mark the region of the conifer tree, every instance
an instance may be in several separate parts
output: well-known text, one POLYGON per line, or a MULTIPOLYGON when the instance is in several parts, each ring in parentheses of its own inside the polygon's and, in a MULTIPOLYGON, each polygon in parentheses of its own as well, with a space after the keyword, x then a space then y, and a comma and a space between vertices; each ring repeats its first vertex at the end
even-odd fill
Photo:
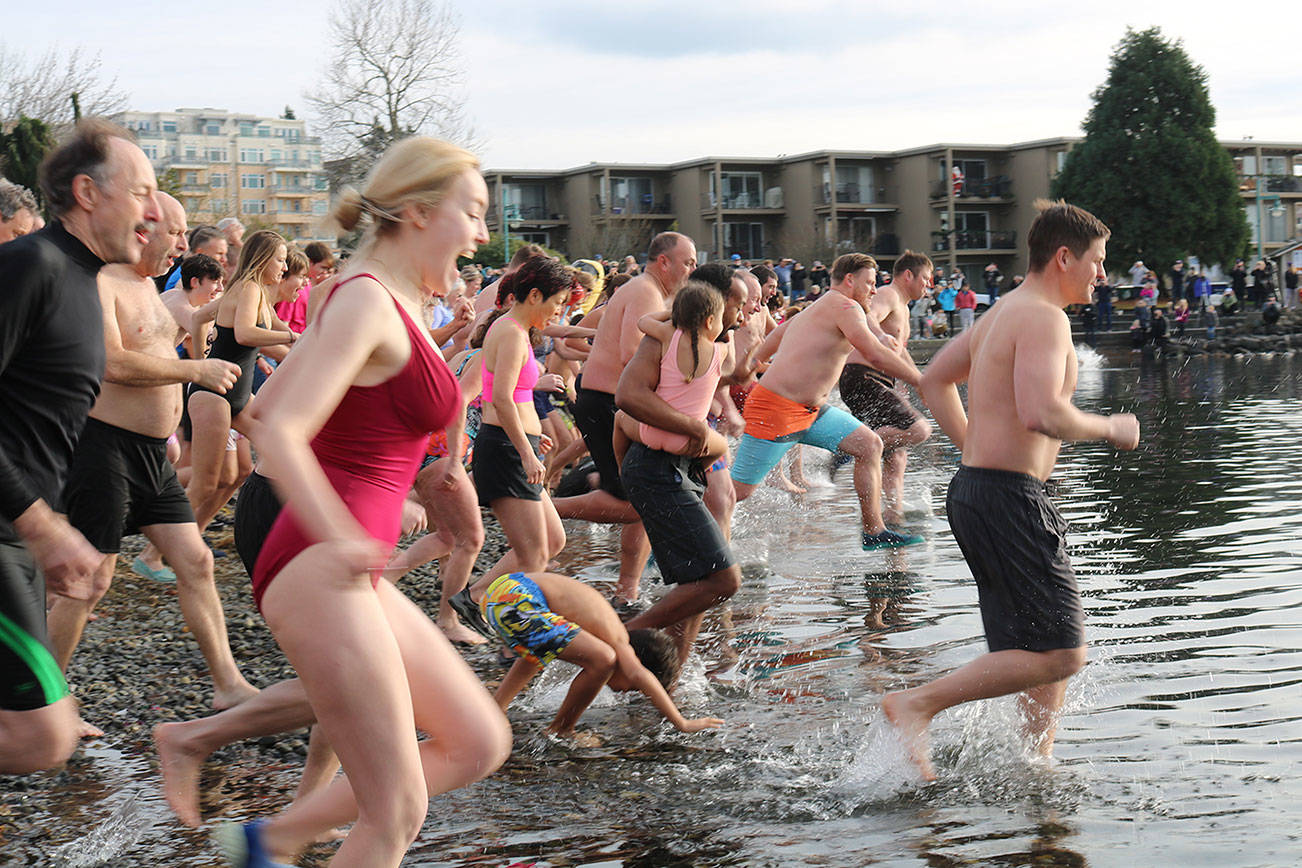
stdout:
POLYGON ((1094 103, 1084 124, 1085 139, 1072 150, 1053 187, 1054 195, 1093 212, 1113 231, 1108 244, 1108 269, 1121 272, 1139 258, 1160 274, 1176 260, 1193 254, 1207 263, 1228 263, 1242 254, 1250 235, 1232 158, 1213 133, 1215 111, 1210 101, 1204 71, 1190 60, 1179 41, 1167 41, 1157 27, 1141 31, 1128 30, 1112 54, 1108 79, 1093 95, 1094 103))

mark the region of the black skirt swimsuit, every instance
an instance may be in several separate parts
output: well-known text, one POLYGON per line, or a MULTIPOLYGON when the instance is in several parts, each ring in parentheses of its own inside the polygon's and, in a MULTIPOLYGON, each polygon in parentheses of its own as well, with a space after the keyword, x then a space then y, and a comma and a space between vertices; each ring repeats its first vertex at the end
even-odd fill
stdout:
POLYGON ((198 384, 191 384, 190 394, 197 392, 208 392, 217 394, 228 402, 230 406, 232 419, 240 413, 247 404, 252 394, 253 373, 258 353, 258 347, 248 347, 236 341, 234 328, 216 325, 214 339, 207 358, 227 360, 240 366, 240 374, 235 384, 224 395, 198 384))

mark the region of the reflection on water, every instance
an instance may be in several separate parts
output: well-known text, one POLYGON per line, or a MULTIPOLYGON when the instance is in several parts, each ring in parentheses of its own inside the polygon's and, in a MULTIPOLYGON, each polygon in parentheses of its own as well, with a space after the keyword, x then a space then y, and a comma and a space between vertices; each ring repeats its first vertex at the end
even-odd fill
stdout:
MULTIPOLYGON (((798 500, 763 489, 737 512, 736 546, 747 576, 741 593, 709 620, 678 697, 685 713, 724 716, 726 728, 690 736, 674 733, 645 702, 604 694, 582 721, 605 740, 601 748, 572 748, 541 736, 574 670, 554 663, 512 708, 517 748, 500 774, 436 801, 407 865, 1034 865, 1038 866, 1291 865, 1299 861, 1302 731, 1297 700, 1302 661, 1302 400, 1293 357, 1166 362, 1088 353, 1082 357, 1079 402, 1089 410, 1137 412, 1144 434, 1139 451, 1121 455, 1100 444, 1067 445, 1055 481, 1086 606, 1092 664, 1072 682, 1054 764, 1032 759, 1023 744, 1012 699, 956 708, 938 718, 933 733, 938 782, 919 786, 878 710, 882 691, 935 677, 984 650, 974 588, 943 517, 944 491, 957 457, 943 440, 916 451, 909 473, 909 528, 927 535, 925 546, 869 556, 857 548, 857 512, 847 473, 798 500)), ((139 834, 105 864, 170 864, 176 829, 147 797, 124 806, 111 790, 78 794, 87 828, 135 812, 139 834)), ((597 583, 613 581, 615 533, 574 526, 563 566, 597 583)), ((151 777, 106 756, 93 759, 124 790, 151 777)), ((229 815, 267 810, 251 798, 233 802, 229 815)), ((810 451, 806 473, 817 476, 823 459, 810 451)), ((217 864, 209 854, 185 864, 217 864)))

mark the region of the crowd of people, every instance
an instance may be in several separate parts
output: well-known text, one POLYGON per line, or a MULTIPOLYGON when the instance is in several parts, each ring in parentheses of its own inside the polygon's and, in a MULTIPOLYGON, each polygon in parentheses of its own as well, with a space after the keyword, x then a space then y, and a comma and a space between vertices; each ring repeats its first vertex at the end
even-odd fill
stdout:
POLYGON ((542 667, 559 657, 579 667, 548 732, 567 739, 602 687, 641 692, 674 728, 695 733, 724 721, 683 716, 671 696, 707 613, 742 587, 731 538, 733 510, 766 481, 799 480, 799 445, 815 446, 852 465, 863 551, 921 544, 900 526, 907 452, 933 433, 902 387, 914 386, 965 460, 949 491, 949 519, 977 582, 990 653, 935 683, 886 695, 882 707, 927 778, 926 724, 944 707, 1021 691, 1030 734, 1048 754, 1067 679, 1085 662, 1080 606, 1058 515, 1043 488, 1062 440, 1095 439, 1134 449, 1139 431, 1133 415, 1085 415, 1070 404, 1076 370, 1065 306, 1085 302, 1102 270, 1107 227, 1072 205, 1047 203, 1028 234, 1031 268, 1020 288, 974 325, 961 275, 948 277, 959 335, 921 372, 907 352, 917 303, 929 297, 936 268, 926 255, 905 250, 885 280, 870 255, 851 252, 811 269, 795 306, 781 304, 785 286, 795 296, 799 263, 698 263, 694 241, 675 231, 654 236, 642 265, 584 260, 568 265, 525 245, 497 275, 457 264, 487 241, 488 192, 474 155, 436 139, 412 137, 390 147, 359 190, 346 190, 330 216, 342 231, 366 230, 360 247, 344 262, 322 244, 301 250, 270 230, 246 233, 236 220, 189 229, 181 203, 158 191, 149 161, 123 130, 90 118, 41 167, 50 224, 0 246, 0 498, 0 771, 17 774, 60 764, 91 727, 63 680, 94 605, 109 592, 123 535, 142 531, 153 546, 132 567, 145 578, 176 582, 181 609, 213 681, 212 716, 160 725, 155 734, 167 799, 181 822, 199 825, 199 770, 210 752, 234 740, 312 726, 311 744, 297 798, 275 817, 219 830, 228 857, 237 865, 284 864, 306 845, 351 823, 333 865, 397 865, 420 830, 430 797, 494 773, 512 750, 506 709, 542 667), (236 547, 251 580, 252 599, 298 677, 258 689, 245 680, 231 654, 203 529, 234 495, 236 547), (566 543, 564 518, 622 525, 615 599, 548 568, 566 543), (514 660, 492 695, 457 652, 456 645, 498 641, 514 660), (401 592, 403 573, 438 558, 442 608, 432 619, 401 592), (510 547, 488 571, 471 575, 485 534, 479 506, 493 514, 510 547), (641 609, 640 579, 652 553, 667 591, 641 609), (968 382, 970 421, 956 386, 968 382), (395 553, 401 535, 427 532, 395 553))

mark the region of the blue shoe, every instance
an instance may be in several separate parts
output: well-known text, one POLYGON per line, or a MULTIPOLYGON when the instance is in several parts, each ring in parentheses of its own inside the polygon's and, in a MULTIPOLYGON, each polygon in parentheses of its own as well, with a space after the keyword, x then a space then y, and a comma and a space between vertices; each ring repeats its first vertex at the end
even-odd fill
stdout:
POLYGON ((162 583, 174 583, 178 580, 173 570, 165 565, 156 570, 150 567, 140 556, 133 561, 132 568, 136 574, 148 579, 162 583))
POLYGON ((925 541, 922 536, 913 534, 902 534, 891 530, 888 528, 877 534, 871 535, 865 532, 862 538, 862 547, 864 551, 871 551, 880 549, 897 548, 920 544, 925 541))
POLYGON ((213 838, 225 859, 235 868, 293 868, 282 863, 271 862, 261 841, 261 831, 265 821, 260 820, 241 825, 234 823, 223 823, 214 830, 213 838))

